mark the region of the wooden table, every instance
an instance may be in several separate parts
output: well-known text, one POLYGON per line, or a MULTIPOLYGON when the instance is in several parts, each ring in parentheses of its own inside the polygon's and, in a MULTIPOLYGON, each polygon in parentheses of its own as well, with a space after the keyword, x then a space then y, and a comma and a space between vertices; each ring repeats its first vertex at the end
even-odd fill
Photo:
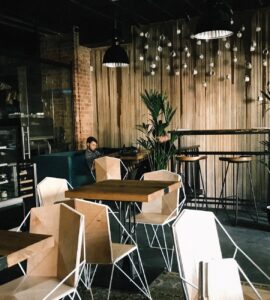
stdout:
POLYGON ((124 202, 148 202, 154 199, 158 198, 179 188, 180 188, 180 182, 170 181, 155 181, 123 180, 108 180, 100 182, 90 185, 82 186, 78 188, 64 192, 67 198, 80 198, 92 200, 117 201, 124 202))
POLYGON ((53 236, 39 234, 35 234, 27 232, 17 232, 4 230, 0 230, 0 271, 4 269, 15 265, 21 262, 38 253, 54 246, 54 240, 53 236))
POLYGON ((131 155, 127 156, 127 155, 116 154, 113 156, 119 158, 124 162, 138 162, 147 158, 148 158, 149 153, 145 151, 140 151, 142 152, 139 152, 135 155, 131 155))

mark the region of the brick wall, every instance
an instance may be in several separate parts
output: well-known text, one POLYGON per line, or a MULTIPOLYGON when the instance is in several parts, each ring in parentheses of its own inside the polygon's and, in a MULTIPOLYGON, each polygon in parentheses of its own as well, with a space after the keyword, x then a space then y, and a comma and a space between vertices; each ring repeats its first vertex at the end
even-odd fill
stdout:
MULTIPOLYGON (((73 93, 72 95, 73 99, 74 137, 76 150, 85 148, 85 141, 88 136, 92 134, 93 130, 93 110, 90 97, 91 93, 90 74, 90 49, 79 45, 79 33, 75 30, 72 34, 68 34, 61 36, 55 36, 43 37, 41 40, 41 57, 47 59, 63 63, 70 63, 72 67, 72 83, 73 93)), ((72 122, 65 125, 65 129, 66 131, 72 122)), ((54 73, 55 78, 53 79, 56 81, 60 79, 54 73)), ((61 105, 58 108, 63 111, 63 106, 61 105)), ((59 118, 63 117, 59 111, 59 118)))

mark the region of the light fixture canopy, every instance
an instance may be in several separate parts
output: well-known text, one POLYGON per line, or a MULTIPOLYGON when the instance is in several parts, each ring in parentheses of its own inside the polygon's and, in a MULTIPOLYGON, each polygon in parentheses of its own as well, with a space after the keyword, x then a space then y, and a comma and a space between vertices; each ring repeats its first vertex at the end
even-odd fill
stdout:
POLYGON ((103 60, 103 65, 107 67, 113 68, 118 67, 127 67, 129 64, 129 60, 128 56, 126 52, 120 45, 117 37, 115 37, 112 46, 109 48, 108 48, 104 55, 103 60))
POLYGON ((232 17, 233 13, 231 9, 225 1, 219 0, 207 2, 207 8, 198 23, 196 33, 194 38, 202 40, 207 40, 225 38, 233 35, 232 26, 232 17))

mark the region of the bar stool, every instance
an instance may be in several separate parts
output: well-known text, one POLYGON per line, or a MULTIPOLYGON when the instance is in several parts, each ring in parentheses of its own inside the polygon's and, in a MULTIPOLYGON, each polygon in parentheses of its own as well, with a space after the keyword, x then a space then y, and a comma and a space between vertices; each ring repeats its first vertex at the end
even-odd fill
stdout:
MULTIPOLYGON (((222 186, 220 195, 220 199, 223 206, 225 208, 223 200, 224 198, 224 187, 226 187, 226 183, 228 171, 231 164, 235 164, 236 166, 236 184, 235 205, 235 224, 237 224, 238 217, 239 203, 239 196, 238 192, 239 184, 239 167, 242 163, 247 165, 249 180, 251 188, 254 206, 255 207, 257 223, 258 221, 258 215, 256 201, 254 190, 253 182, 251 174, 251 167, 252 157, 250 156, 236 156, 234 157, 220 157, 219 160, 223 163, 227 164, 224 177, 222 181, 222 186)), ((234 192, 234 182, 233 184, 233 194, 234 192)))
MULTIPOLYGON (((177 173, 180 173, 181 165, 181 164, 185 163, 185 184, 187 189, 188 187, 188 163, 191 167, 192 173, 193 188, 191 188, 193 194, 193 198, 195 201, 195 207, 197 210, 198 204, 197 189, 199 188, 200 190, 200 181, 202 184, 202 193, 206 207, 208 208, 207 200, 206 199, 207 195, 205 187, 204 181, 201 170, 200 163, 201 160, 206 160, 208 156, 200 156, 198 155, 194 156, 180 155, 176 155, 176 163, 178 164, 177 173), (198 173, 199 177, 197 180, 196 175, 196 167, 198 168, 198 173)), ((207 168, 205 168, 206 172, 206 178, 207 176, 207 168)))

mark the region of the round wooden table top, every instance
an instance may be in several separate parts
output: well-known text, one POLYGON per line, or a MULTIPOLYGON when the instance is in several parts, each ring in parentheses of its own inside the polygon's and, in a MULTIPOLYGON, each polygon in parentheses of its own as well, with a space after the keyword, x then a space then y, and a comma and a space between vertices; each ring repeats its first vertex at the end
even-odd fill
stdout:
POLYGON ((193 156, 181 155, 177 155, 176 158, 178 161, 183 162, 194 162, 202 160, 207 159, 207 156, 193 156))
POLYGON ((231 163, 246 163, 252 161, 252 156, 236 156, 234 157, 219 157, 219 160, 222 161, 228 162, 231 163))

